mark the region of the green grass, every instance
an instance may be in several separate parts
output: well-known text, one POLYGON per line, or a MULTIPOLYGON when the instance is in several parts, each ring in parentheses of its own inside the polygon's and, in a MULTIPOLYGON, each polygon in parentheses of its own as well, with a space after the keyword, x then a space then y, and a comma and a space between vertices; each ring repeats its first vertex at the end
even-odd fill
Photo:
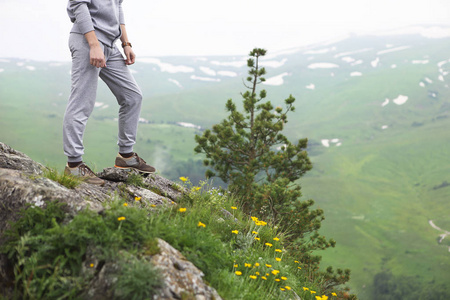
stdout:
POLYGON ((68 175, 63 172, 60 172, 55 169, 47 167, 43 172, 43 176, 61 184, 62 185, 70 189, 73 189, 80 184, 81 184, 82 180, 78 177, 72 175, 68 175))
MULTIPOLYGON (((117 265, 116 271, 107 275, 117 280, 108 293, 109 297, 120 299, 147 299, 161 284, 159 275, 142 255, 155 255, 160 252, 154 241, 157 237, 165 240, 179 251, 205 274, 204 280, 218 291, 224 299, 262 299, 285 299, 292 298, 293 290, 303 299, 315 299, 309 289, 322 296, 323 277, 308 272, 308 267, 297 263, 295 256, 283 246, 284 234, 269 224, 261 227, 241 211, 232 196, 224 195, 218 190, 204 186, 200 190, 196 188, 176 206, 146 208, 139 202, 127 203, 117 198, 106 204, 106 210, 100 215, 83 210, 70 221, 59 204, 47 203, 47 209, 35 207, 26 209, 22 214, 22 218, 9 231, 9 241, 1 247, 13 264, 16 276, 16 296, 27 298, 70 299, 82 296, 90 281, 103 266, 117 265), (231 211, 232 218, 223 213, 223 208, 231 211)), ((338 289, 334 291, 342 295, 338 289)))

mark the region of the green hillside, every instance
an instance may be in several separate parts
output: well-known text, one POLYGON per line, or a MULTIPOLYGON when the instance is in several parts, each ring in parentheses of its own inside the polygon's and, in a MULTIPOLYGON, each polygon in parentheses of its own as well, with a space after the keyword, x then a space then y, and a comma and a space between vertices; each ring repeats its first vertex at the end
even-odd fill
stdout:
MULTIPOLYGON (((292 50, 266 58, 267 85, 260 86, 268 91, 268 99, 276 106, 291 94, 296 98, 296 112, 290 116, 285 132, 290 139, 309 138, 309 153, 315 168, 301 180, 304 197, 314 199, 317 205, 325 210, 324 235, 337 241, 337 246, 322 253, 325 266, 348 267, 352 270, 351 286, 361 299, 371 299, 374 276, 381 272, 391 272, 395 276, 411 276, 423 283, 432 286, 450 281, 450 235, 438 243, 441 232, 431 226, 429 221, 443 230, 450 231, 450 92, 448 84, 450 68, 450 39, 430 39, 412 35, 383 37, 355 37, 332 44, 292 50)), ((202 176, 201 157, 194 155, 194 136, 200 129, 183 127, 176 122, 185 122, 207 128, 225 118, 224 104, 229 97, 239 104, 246 70, 244 57, 166 57, 155 59, 142 59, 132 68, 145 96, 141 117, 149 122, 140 124, 136 151, 164 175, 173 178, 188 176, 194 181, 202 176)), ((62 150, 61 126, 70 87, 70 63, 59 64, 11 59, 1 59, 0 67, 0 140, 29 155, 35 160, 63 169, 65 160, 62 150)), ((101 83, 98 95, 98 105, 89 121, 85 139, 85 160, 98 170, 111 165, 116 154, 117 116, 118 106, 105 85, 101 83)))

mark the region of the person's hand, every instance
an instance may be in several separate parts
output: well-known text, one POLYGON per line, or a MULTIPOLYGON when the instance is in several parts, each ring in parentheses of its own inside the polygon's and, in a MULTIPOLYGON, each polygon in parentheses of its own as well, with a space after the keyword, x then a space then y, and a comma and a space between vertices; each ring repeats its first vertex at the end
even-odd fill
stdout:
POLYGON ((90 64, 98 68, 101 68, 106 67, 106 62, 104 53, 100 45, 95 45, 90 48, 90 64))
POLYGON ((134 52, 130 46, 125 46, 124 49, 124 53, 126 57, 125 61, 126 65, 131 65, 135 63, 135 58, 136 56, 134 52))

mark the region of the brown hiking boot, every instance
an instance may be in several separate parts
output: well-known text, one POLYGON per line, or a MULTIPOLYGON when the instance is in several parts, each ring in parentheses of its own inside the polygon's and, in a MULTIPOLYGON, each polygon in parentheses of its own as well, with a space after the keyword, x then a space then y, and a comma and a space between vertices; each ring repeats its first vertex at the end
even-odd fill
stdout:
POLYGON ((140 171, 138 172, 147 173, 153 173, 157 170, 155 168, 151 166, 146 164, 146 163, 143 159, 139 157, 137 153, 134 153, 130 158, 126 158, 122 157, 119 153, 116 157, 115 162, 115 166, 116 168, 125 169, 134 169, 140 171))
POLYGON ((64 171, 65 175, 71 175, 79 177, 81 180, 87 183, 97 185, 103 186, 105 182, 105 181, 96 176, 96 175, 86 164, 82 163, 76 167, 72 168, 70 168, 67 164, 64 171))

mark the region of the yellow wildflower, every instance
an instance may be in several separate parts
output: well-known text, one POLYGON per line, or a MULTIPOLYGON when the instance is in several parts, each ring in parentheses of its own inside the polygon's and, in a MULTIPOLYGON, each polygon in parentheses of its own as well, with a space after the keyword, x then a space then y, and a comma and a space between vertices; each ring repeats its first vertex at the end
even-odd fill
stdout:
POLYGON ((181 213, 186 212, 187 209, 185 208, 181 208, 180 207, 179 212, 183 212, 181 213))
POLYGON ((258 272, 254 272, 256 273, 254 274, 259 276, 261 274, 258 272))
POLYGON ((184 182, 185 182, 189 179, 185 177, 184 177, 180 177, 179 179, 184 182))
POLYGON ((322 300, 322 297, 318 296, 315 296, 315 299, 318 300, 322 300))
POLYGON ((126 207, 128 206, 128 203, 124 203, 123 206, 126 207))
POLYGON ((275 249, 275 252, 277 252, 281 253, 283 251, 280 249, 275 249))
POLYGON ((205 227, 207 226, 203 223, 199 221, 198 226, 199 227, 205 227))
POLYGON ((268 273, 266 273, 265 276, 270 276, 270 274, 268 273))
POLYGON ((280 278, 285 281, 287 280, 287 278, 283 276, 280 278))
POLYGON ((242 273, 241 271, 236 271, 235 274, 239 276, 243 274, 242 273))
POLYGON ((92 264, 91 262, 90 267, 93 268, 94 266, 93 262, 92 264))
POLYGON ((238 207, 232 206, 231 205, 231 209, 236 210, 237 208, 238 207))
POLYGON ((310 289, 306 287, 303 287, 304 292, 305 291, 308 291, 310 289))
POLYGON ((244 263, 245 267, 251 268, 252 266, 252 264, 245 263, 245 265, 244 263))
POLYGON ((255 231, 252 231, 252 235, 253 234, 257 235, 259 233, 255 231))
POLYGON ((272 239, 275 241, 279 241, 279 238, 276 237, 272 239))
POLYGON ((271 268, 272 266, 273 265, 267 264, 265 264, 266 267, 271 268))
POLYGON ((252 279, 257 279, 257 276, 252 275, 248 276, 252 279))
POLYGON ((157 206, 154 204, 149 205, 154 208, 157 206))
POLYGON ((258 218, 256 217, 251 217, 251 219, 255 222, 259 221, 258 220, 258 218))
POLYGON ((280 287, 281 292, 282 291, 285 291, 285 289, 280 287))
POLYGON ((120 217, 119 216, 118 221, 122 221, 126 219, 125 217, 120 217))
POLYGON ((238 230, 233 230, 232 233, 237 234, 238 234, 238 230))
POLYGON ((266 246, 270 247, 274 246, 270 243, 265 243, 266 246))
POLYGON ((264 276, 260 277, 264 280, 266 280, 268 279, 264 276))
POLYGON ((310 293, 312 294, 316 294, 316 291, 312 291, 311 289, 310 293))
POLYGON ((261 265, 259 263, 255 263, 254 266, 257 267, 261 265))
POLYGON ((297 269, 301 270, 303 268, 297 267, 297 269))
POLYGON ((299 263, 299 261, 294 261, 295 263, 299 263))
POLYGON ((323 294, 321 298, 323 299, 321 300, 328 300, 328 296, 324 295, 323 294))
POLYGON ((276 257, 275 260, 279 262, 281 261, 281 258, 276 257))
POLYGON ((277 270, 272 270, 272 272, 270 272, 274 275, 276 275, 281 271, 277 270))
POLYGON ((334 292, 332 292, 331 295, 337 297, 337 294, 334 292))
POLYGON ((141 199, 141 197, 135 197, 135 201, 140 201, 141 199))
POLYGON ((266 226, 267 224, 267 222, 261 221, 259 222, 261 226, 266 226))
POLYGON ((260 241, 260 238, 259 237, 255 237, 254 239, 260 241))
POLYGON ((234 268, 238 268, 238 264, 234 264, 233 266, 234 268))
POLYGON ((196 191, 200 190, 202 188, 200 187, 193 187, 193 190, 196 191))
POLYGON ((287 286, 285 286, 285 289, 290 290, 291 290, 291 287, 287 286))
POLYGON ((276 278, 275 280, 276 282, 280 282, 280 279, 276 278))

